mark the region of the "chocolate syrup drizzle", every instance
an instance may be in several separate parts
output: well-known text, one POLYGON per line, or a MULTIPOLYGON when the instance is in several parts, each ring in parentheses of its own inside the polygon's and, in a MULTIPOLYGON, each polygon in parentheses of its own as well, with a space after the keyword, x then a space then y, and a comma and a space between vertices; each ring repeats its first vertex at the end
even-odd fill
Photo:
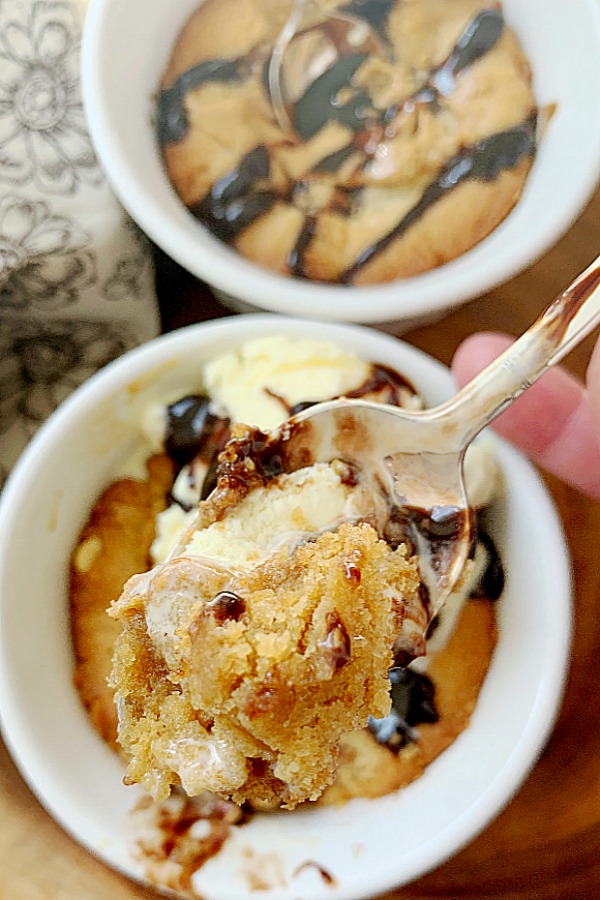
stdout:
POLYGON ((288 258, 288 264, 291 274, 301 277, 304 275, 304 254, 316 232, 317 225, 316 218, 312 216, 308 216, 305 220, 294 246, 290 252, 288 258))
POLYGON ((355 131, 363 130, 365 123, 364 109, 372 107, 369 95, 363 91, 354 92, 351 98, 344 105, 339 105, 334 101, 339 92, 350 84, 356 71, 368 57, 366 53, 341 55, 335 63, 320 76, 314 80, 293 107, 292 116, 296 132, 305 140, 309 140, 330 121, 335 121, 355 131))
POLYGON ((414 395, 418 394, 415 387, 409 380, 391 367, 381 364, 372 364, 370 376, 357 388, 346 392, 345 396, 350 399, 360 399, 371 393, 384 394, 382 401, 392 405, 402 406, 402 391, 408 391, 414 395))
MULTIPOLYGON (((362 89, 352 89, 352 77, 369 55, 352 49, 335 29, 324 24, 339 54, 336 62, 310 84, 304 93, 289 109, 297 134, 304 140, 311 139, 327 122, 336 121, 354 131, 354 138, 347 146, 327 155, 315 165, 309 176, 336 172, 353 154, 358 154, 357 168, 367 164, 373 153, 365 150, 370 134, 391 122, 399 110, 399 104, 382 111, 374 109, 370 97, 362 89), (342 105, 337 99, 341 90, 350 88, 350 95, 342 105)), ((504 170, 514 168, 522 158, 536 155, 537 109, 525 122, 464 148, 446 164, 415 205, 386 235, 365 249, 340 277, 341 283, 351 283, 364 266, 399 238, 445 195, 468 180, 491 182, 504 170)), ((205 197, 188 208, 223 242, 231 243, 250 225, 270 210, 277 201, 293 202, 293 188, 280 193, 270 185, 270 163, 267 149, 260 145, 244 156, 237 167, 217 181, 205 197)), ((505 23, 500 9, 483 9, 472 18, 446 59, 429 73, 429 77, 410 100, 437 110, 454 88, 456 77, 494 47, 503 33, 505 23)), ((235 83, 249 76, 257 62, 254 51, 244 57, 206 61, 184 72, 171 87, 159 93, 157 115, 157 136, 161 147, 184 140, 189 126, 184 101, 188 92, 210 82, 235 83)), ((364 21, 384 38, 388 16, 396 0, 352 0, 340 10, 364 21)), ((318 228, 315 215, 308 215, 289 254, 288 263, 290 272, 297 277, 306 277, 304 259, 318 228)), ((335 198, 330 208, 350 216, 354 203, 360 203, 360 191, 349 191, 342 207, 335 198)), ((269 84, 263 79, 265 91, 269 84)))
MULTIPOLYGON (((371 363, 369 376, 356 388, 348 391, 342 396, 349 399, 360 399, 370 394, 377 396, 378 402, 396 406, 403 406, 403 391, 415 396, 417 392, 413 384, 404 376, 391 367, 377 363, 371 363)), ((288 419, 322 401, 314 400, 308 400, 300 401, 293 406, 289 405, 283 397, 267 387, 265 392, 280 403, 287 414, 288 419)), ((339 399, 335 397, 329 399, 339 399)))
POLYGON ((186 71, 180 75, 171 87, 161 90, 158 96, 156 128, 158 140, 161 148, 170 143, 176 143, 184 139, 189 129, 189 123, 184 103, 184 99, 188 92, 196 89, 207 83, 234 83, 243 80, 249 72, 246 57, 231 60, 216 59, 203 62, 186 71))
POLYGON ((439 175, 426 189, 418 202, 400 221, 396 226, 379 240, 362 251, 352 265, 343 272, 340 280, 345 283, 351 283, 360 270, 376 256, 381 253, 394 241, 400 237, 426 213, 436 202, 466 181, 474 180, 488 182, 495 180, 503 170, 514 168, 523 157, 535 155, 537 115, 533 115, 527 122, 479 141, 474 147, 467 148, 450 159, 439 175))
POLYGON ((439 714, 435 704, 435 686, 427 675, 408 669, 394 668, 389 671, 391 686, 392 709, 388 716, 380 719, 369 718, 368 727, 378 742, 397 752, 408 743, 416 742, 417 738, 415 726, 424 723, 434 723, 438 721, 439 714))
POLYGON ((190 212, 206 224, 210 231, 225 242, 232 242, 241 231, 273 206, 278 196, 274 190, 260 185, 267 185, 270 172, 270 160, 265 146, 258 146, 242 158, 238 167, 216 181, 209 193, 198 203, 189 207, 190 212))
POLYGON ((385 36, 388 16, 397 0, 351 0, 340 10, 364 21, 383 36, 385 36))
POLYGON ((329 154, 313 167, 312 173, 336 173, 346 161, 358 151, 353 143, 329 154))
POLYGON ((221 449, 227 436, 229 421, 213 415, 210 411, 210 399, 205 395, 193 394, 184 396, 167 407, 166 414, 165 450, 177 464, 181 467, 199 455, 207 462, 221 449))
POLYGON ((496 9, 486 9, 477 14, 466 27, 450 54, 444 62, 432 72, 428 80, 430 84, 443 95, 448 95, 454 90, 456 76, 465 68, 475 62, 494 47, 504 31, 505 23, 501 12, 496 9))
POLYGON ((503 593, 505 582, 505 573, 501 558, 495 543, 483 527, 477 527, 474 542, 474 552, 477 545, 483 545, 487 555, 487 562, 479 583, 475 588, 472 594, 472 599, 485 599, 493 601, 497 601, 503 593))

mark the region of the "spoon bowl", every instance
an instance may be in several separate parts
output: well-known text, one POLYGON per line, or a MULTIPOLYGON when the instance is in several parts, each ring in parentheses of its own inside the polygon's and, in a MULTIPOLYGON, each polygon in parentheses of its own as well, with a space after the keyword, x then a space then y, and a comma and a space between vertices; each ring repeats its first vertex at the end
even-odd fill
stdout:
POLYGON ((418 555, 422 585, 422 594, 429 620, 433 619, 460 576, 471 547, 471 516, 463 479, 463 457, 465 449, 460 433, 447 418, 438 414, 438 409, 415 412, 374 402, 341 399, 318 404, 293 418, 283 429, 286 465, 291 470, 307 464, 307 454, 312 462, 326 462, 340 458, 355 469, 372 497, 384 499, 386 508, 384 537, 394 546, 405 542, 418 555))

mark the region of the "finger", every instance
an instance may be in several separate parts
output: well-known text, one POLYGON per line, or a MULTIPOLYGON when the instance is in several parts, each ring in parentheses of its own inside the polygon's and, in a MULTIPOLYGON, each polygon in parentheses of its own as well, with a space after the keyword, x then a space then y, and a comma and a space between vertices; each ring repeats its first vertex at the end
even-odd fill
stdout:
MULTIPOLYGON (((589 496, 600 500, 600 354, 599 350, 592 375, 599 390, 593 394, 594 411, 584 386, 575 378, 559 367, 551 369, 504 412, 498 417, 493 426, 496 431, 520 448, 536 463, 589 496)), ((459 386, 466 383, 508 347, 513 339, 505 335, 482 333, 469 338, 458 348, 452 363, 452 369, 459 386)))
POLYGON ((598 339, 595 346, 586 374, 586 379, 589 403, 594 417, 598 432, 600 435, 600 339, 598 339))

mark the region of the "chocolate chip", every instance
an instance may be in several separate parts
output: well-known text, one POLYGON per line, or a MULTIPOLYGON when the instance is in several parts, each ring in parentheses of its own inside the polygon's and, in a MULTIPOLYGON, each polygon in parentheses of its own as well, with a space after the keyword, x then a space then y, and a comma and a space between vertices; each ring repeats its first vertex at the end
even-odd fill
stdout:
POLYGON ((355 586, 357 586, 360 584, 362 575, 361 569, 356 565, 348 561, 344 561, 344 573, 346 578, 349 582, 355 586))
POLYGON ((326 638, 322 645, 326 653, 328 659, 334 669, 337 670, 341 668, 351 660, 351 644, 350 637, 345 626, 337 613, 328 613, 327 618, 328 633, 326 638))
POLYGON ((227 591, 221 591, 208 603, 206 608, 209 613, 221 624, 227 621, 238 621, 246 610, 246 605, 243 599, 233 592, 227 591))

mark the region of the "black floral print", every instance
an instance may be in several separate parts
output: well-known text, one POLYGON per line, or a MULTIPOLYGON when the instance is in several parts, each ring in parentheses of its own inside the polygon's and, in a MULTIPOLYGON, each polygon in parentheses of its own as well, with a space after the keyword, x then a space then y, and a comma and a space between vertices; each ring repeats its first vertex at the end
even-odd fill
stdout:
POLYGON ((144 255, 133 253, 117 261, 111 276, 106 280, 103 286, 103 293, 106 299, 114 302, 140 296, 140 288, 142 284, 142 275, 147 265, 147 261, 144 255))
POLYGON ((28 308, 61 309, 76 302, 80 291, 96 279, 95 256, 88 248, 91 243, 91 235, 65 216, 53 215, 48 204, 43 201, 32 201, 9 194, 0 201, 0 303, 3 309, 23 309, 28 308))
POLYGON ((38 427, 67 395, 88 377, 136 343, 125 323, 117 321, 56 320, 52 321, 0 319, 0 436, 16 425, 26 439, 30 438, 38 427))
POLYGON ((86 4, 83 0, 0 0, 0 488, 29 439, 53 410, 73 390, 104 365, 142 341, 155 336, 159 327, 149 242, 119 206, 96 159, 86 125, 79 83, 81 20, 86 4))
POLYGON ((79 83, 79 23, 73 5, 59 0, 36 0, 32 3, 21 0, 0 0, 0 180, 17 185, 32 181, 42 192, 57 194, 73 194, 81 182, 100 185, 105 179, 98 165, 86 127, 79 83))

